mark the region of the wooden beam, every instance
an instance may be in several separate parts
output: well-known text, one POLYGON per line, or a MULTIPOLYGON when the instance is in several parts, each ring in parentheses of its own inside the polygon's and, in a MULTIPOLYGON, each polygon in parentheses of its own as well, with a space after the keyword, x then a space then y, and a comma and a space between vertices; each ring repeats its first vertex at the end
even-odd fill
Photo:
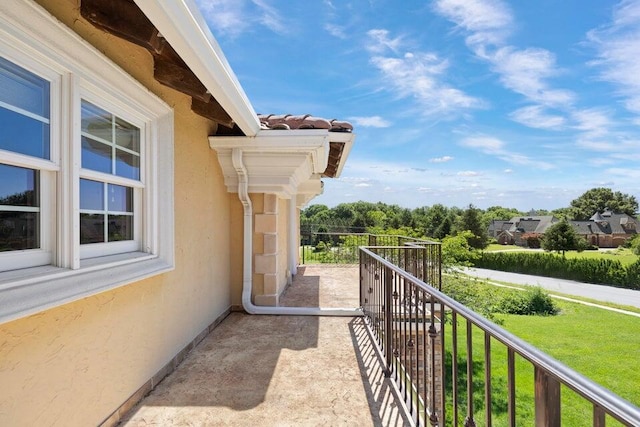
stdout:
POLYGON ((132 0, 82 0, 80 7, 81 15, 95 26, 114 35, 136 44, 156 53, 161 53, 166 45, 166 41, 161 36, 155 27, 132 0))
POLYGON ((192 102, 191 107, 192 111, 199 115, 223 125, 229 128, 233 127, 234 123, 232 119, 216 100, 212 98, 209 102, 204 102, 192 97, 192 102))
POLYGON ((206 88, 194 74, 182 61, 178 62, 166 59, 162 56, 156 56, 154 63, 154 76, 156 80, 165 85, 188 95, 203 102, 208 103, 212 97, 206 88))

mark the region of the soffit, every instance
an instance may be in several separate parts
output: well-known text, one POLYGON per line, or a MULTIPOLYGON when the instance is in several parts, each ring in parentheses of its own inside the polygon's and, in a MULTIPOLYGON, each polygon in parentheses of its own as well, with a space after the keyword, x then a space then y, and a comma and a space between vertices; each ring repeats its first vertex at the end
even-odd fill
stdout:
POLYGON ((82 16, 95 26, 109 33, 147 49, 154 59, 154 77, 160 83, 192 97, 192 111, 227 128, 226 133, 238 135, 247 134, 255 134, 260 127, 252 108, 223 55, 195 7, 182 0, 147 0, 140 3, 140 7, 132 0, 81 0, 80 11, 82 16), (154 24, 148 16, 151 14, 158 23, 154 24), (173 19, 166 15, 174 14, 173 19))

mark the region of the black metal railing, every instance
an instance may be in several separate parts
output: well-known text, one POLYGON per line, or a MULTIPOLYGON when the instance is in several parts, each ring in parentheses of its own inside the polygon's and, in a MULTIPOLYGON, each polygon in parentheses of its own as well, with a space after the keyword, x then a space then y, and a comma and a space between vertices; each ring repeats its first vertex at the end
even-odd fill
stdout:
POLYGON ((507 425, 561 426, 561 389, 569 388, 590 408, 590 421, 581 425, 605 426, 606 419, 610 417, 626 426, 640 426, 640 409, 591 381, 440 292, 440 245, 424 242, 419 245, 412 244, 394 247, 369 247, 360 249, 360 295, 365 321, 385 359, 387 375, 395 381, 418 425, 444 426, 492 426, 499 395, 503 407, 501 422, 507 425), (521 402, 520 384, 523 363, 527 365, 524 371, 533 378, 534 392, 530 401, 521 402), (516 404, 529 408, 531 413, 526 421, 516 412, 516 404), (506 365, 506 378, 496 378, 498 364, 506 365), (503 348, 506 353, 497 353, 498 348, 503 348), (474 358, 475 352, 484 356, 474 358))
POLYGON ((358 264, 359 260, 358 248, 362 246, 428 246, 431 242, 410 237, 394 235, 379 235, 367 233, 336 233, 314 232, 312 233, 302 233, 300 241, 300 258, 301 264, 320 264, 324 263, 343 264, 358 264))

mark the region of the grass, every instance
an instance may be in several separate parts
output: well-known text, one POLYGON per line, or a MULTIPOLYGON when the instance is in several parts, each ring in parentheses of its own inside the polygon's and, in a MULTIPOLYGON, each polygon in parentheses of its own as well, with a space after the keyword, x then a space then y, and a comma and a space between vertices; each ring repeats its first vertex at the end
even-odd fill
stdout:
MULTIPOLYGON (((630 249, 624 248, 615 249, 604 251, 585 251, 581 252, 575 251, 567 251, 565 254, 566 258, 579 258, 602 259, 618 260, 624 266, 631 264, 639 259, 639 256, 634 254, 630 249)), ((483 250, 487 252, 508 251, 519 251, 524 252, 531 251, 533 254, 533 250, 514 245, 509 245, 491 244, 483 250)), ((558 256, 562 256, 559 253, 558 256)))
MULTIPOLYGON (((623 305, 610 302, 606 302, 592 299, 578 296, 566 294, 558 292, 546 290, 546 292, 553 296, 557 296, 566 298, 570 298, 574 300, 581 301, 606 307, 608 307, 640 314, 640 308, 632 306, 623 305)), ((525 289, 530 285, 513 284, 511 283, 501 281, 491 280, 492 283, 494 283, 512 288, 525 289)))
POLYGON ((567 258, 579 258, 602 259, 618 260, 622 265, 626 266, 631 264, 640 258, 629 249, 621 248, 609 251, 585 251, 581 252, 571 251, 565 253, 567 258))
MULTIPOLYGON (((640 405, 640 371, 637 367, 640 356, 638 341, 640 334, 640 322, 639 318, 571 302, 557 301, 562 314, 555 316, 524 316, 497 314, 504 328, 578 372, 636 405, 640 405)), ((493 425, 497 426, 506 425, 506 381, 507 367, 505 346, 492 339, 492 380, 494 405, 492 405, 493 425)), ((517 399, 516 403, 517 425, 533 425, 534 376, 531 364, 516 356, 517 399)), ((562 387, 562 425, 573 426, 590 425, 592 407, 568 388, 562 387)), ((473 364, 476 380, 474 398, 476 422, 483 423, 484 415, 483 401, 484 333, 474 327, 473 338, 473 364)), ((464 321, 459 321, 459 348, 464 348, 464 321)), ((466 369, 464 352, 458 359, 459 372, 463 373, 466 369)), ((449 330, 447 348, 451 346, 451 335, 449 330)), ((467 401, 463 391, 460 397, 462 402, 467 401)), ((460 385, 464 391, 464 381, 460 385)), ((617 425, 613 422, 606 425, 617 425)))

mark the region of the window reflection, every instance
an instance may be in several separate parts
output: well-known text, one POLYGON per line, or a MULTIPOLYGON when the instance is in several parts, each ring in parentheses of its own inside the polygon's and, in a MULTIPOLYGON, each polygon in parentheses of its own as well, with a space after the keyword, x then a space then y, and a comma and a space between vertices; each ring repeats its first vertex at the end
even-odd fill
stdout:
POLYGON ((0 163, 0 252, 32 249, 39 248, 39 226, 40 222, 39 203, 39 172, 35 170, 7 165, 0 163))
POLYGON ((0 149, 40 158, 50 159, 49 116, 50 102, 49 98, 50 86, 49 82, 10 62, 0 57, 0 149))
POLYGON ((84 179, 80 179, 80 209, 87 210, 97 210, 101 211, 104 210, 104 184, 100 182, 84 179))

